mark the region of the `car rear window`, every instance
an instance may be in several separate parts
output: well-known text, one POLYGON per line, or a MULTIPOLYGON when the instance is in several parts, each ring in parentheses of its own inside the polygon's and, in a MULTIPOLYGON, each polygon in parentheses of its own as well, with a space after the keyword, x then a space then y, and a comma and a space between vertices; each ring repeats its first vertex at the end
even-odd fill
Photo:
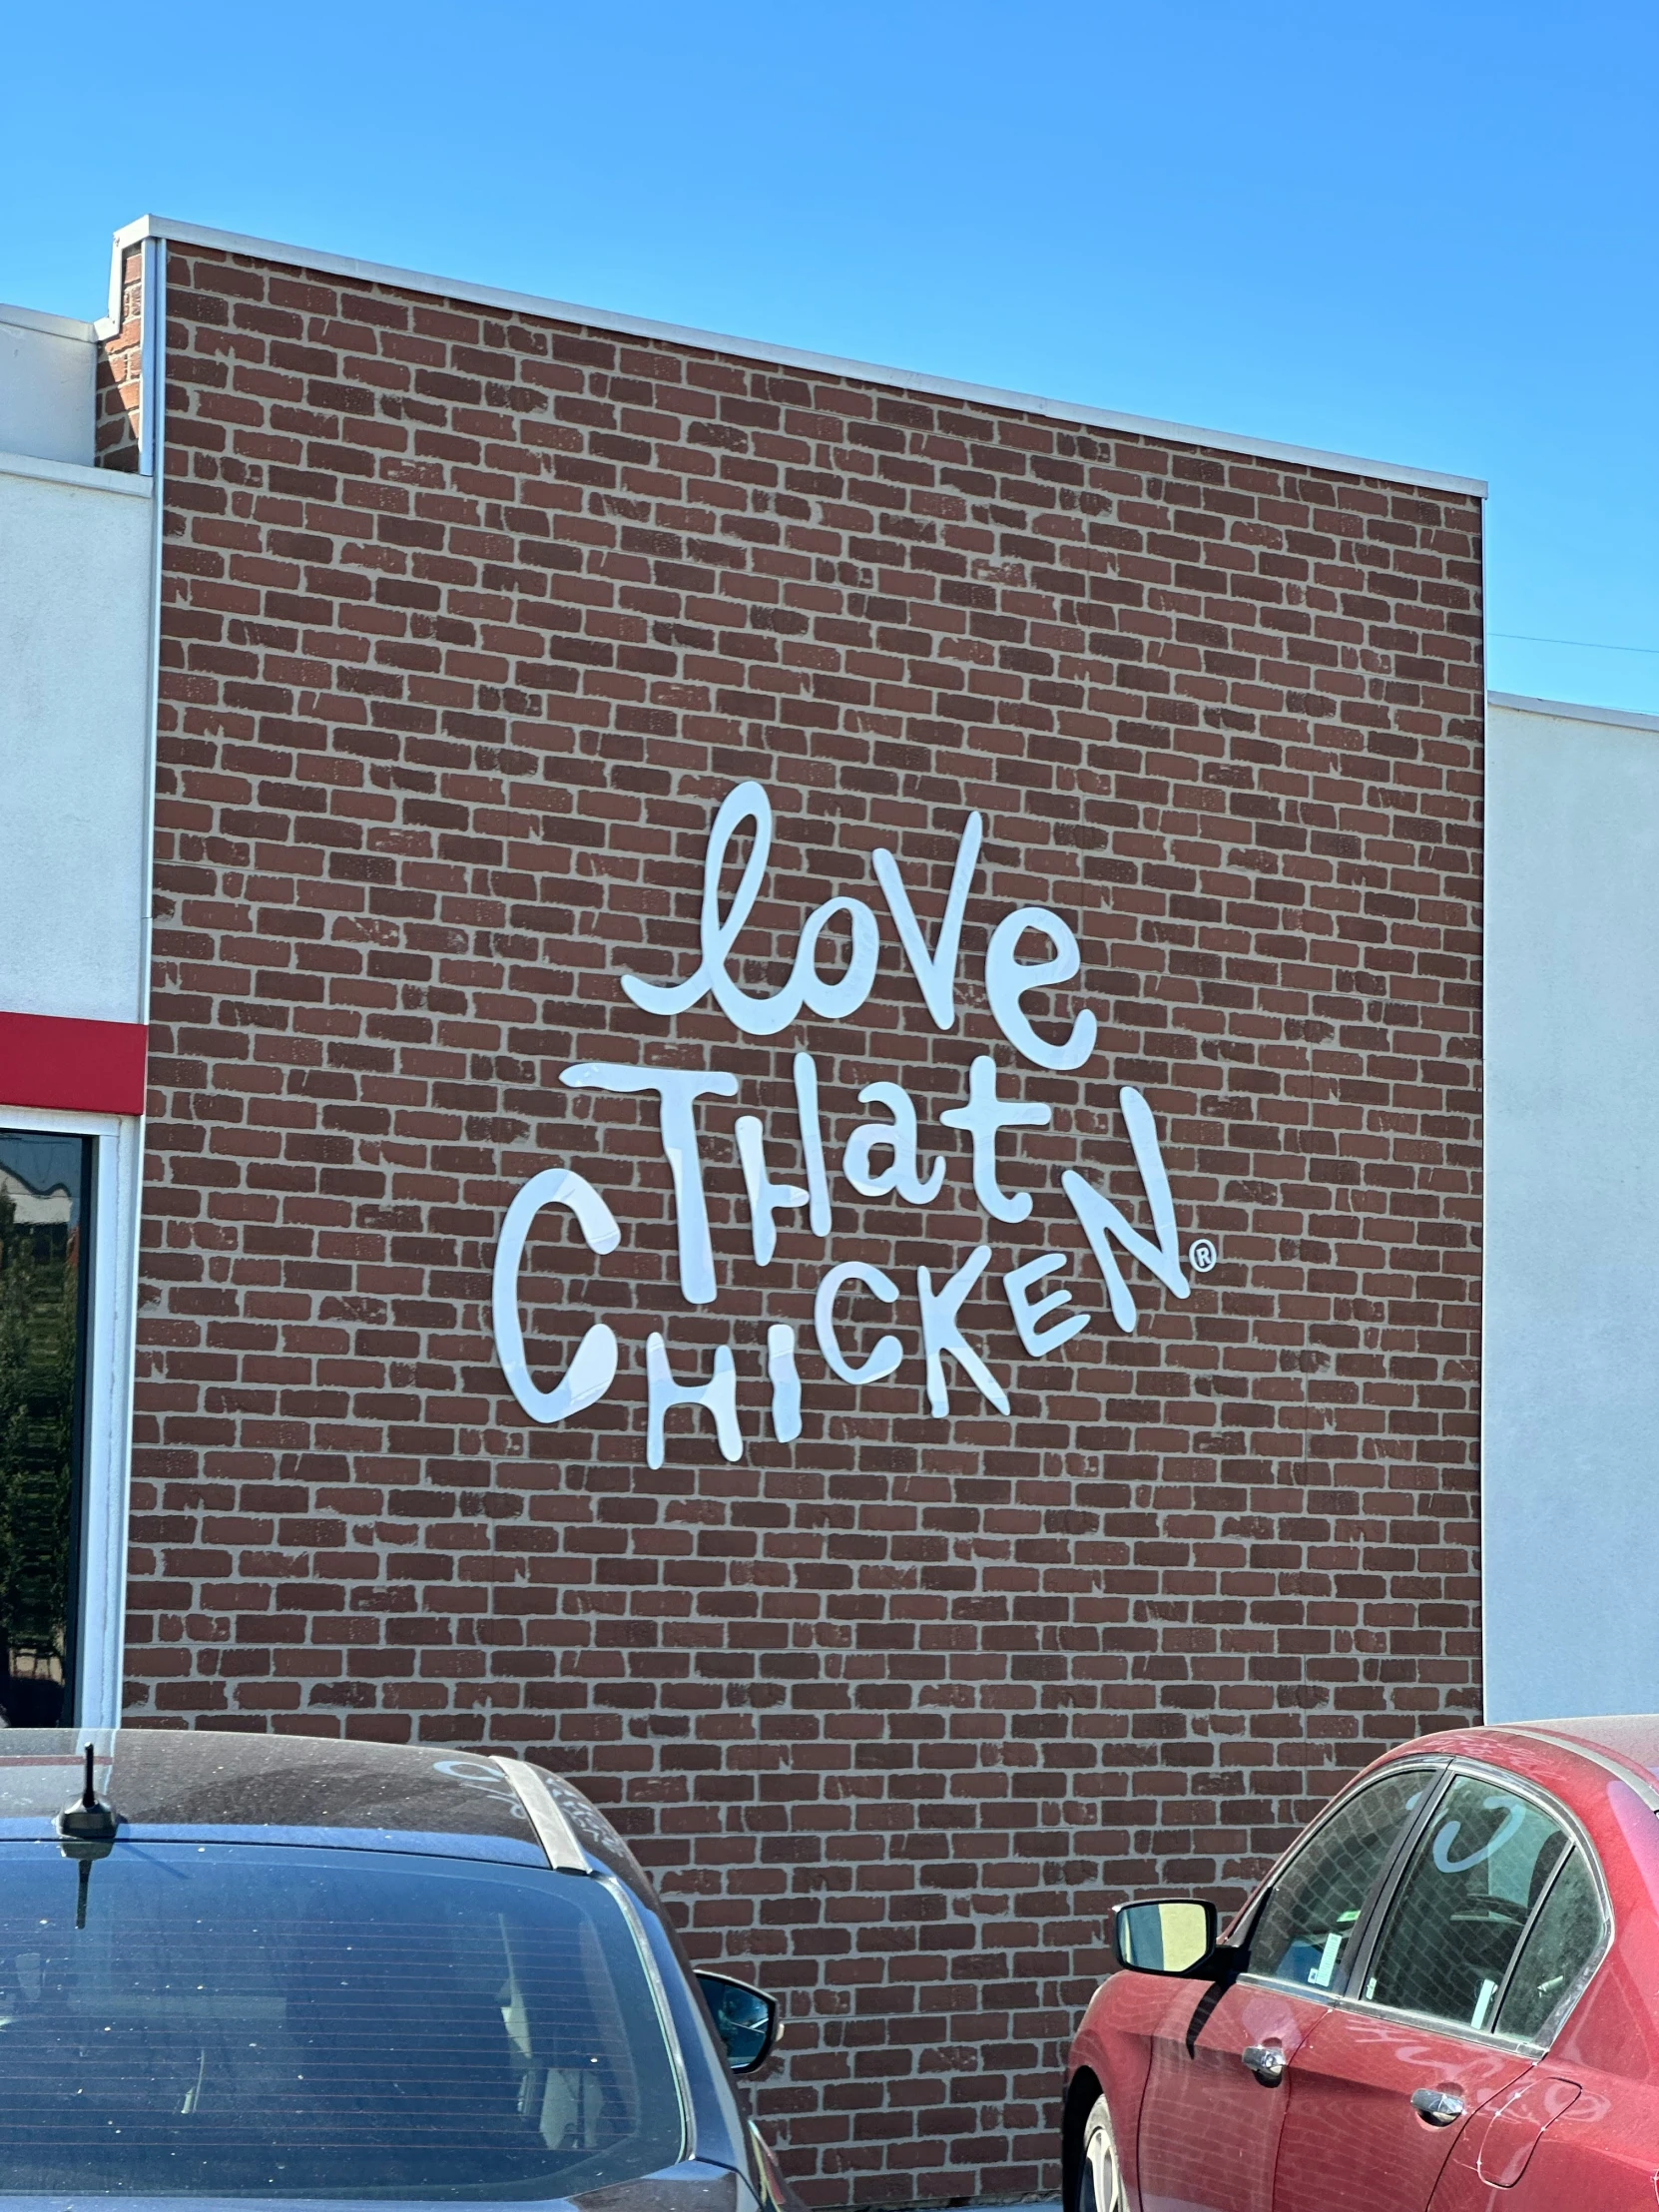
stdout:
POLYGON ((403 1855, 279 1846, 117 1843, 109 1857, 80 1868, 50 1844, 0 1845, 0 2193, 30 2196, 247 2196, 476 2200, 560 2197, 645 2175, 682 2157, 683 2122, 675 2069, 627 1911, 605 1883, 581 1876, 403 1855))

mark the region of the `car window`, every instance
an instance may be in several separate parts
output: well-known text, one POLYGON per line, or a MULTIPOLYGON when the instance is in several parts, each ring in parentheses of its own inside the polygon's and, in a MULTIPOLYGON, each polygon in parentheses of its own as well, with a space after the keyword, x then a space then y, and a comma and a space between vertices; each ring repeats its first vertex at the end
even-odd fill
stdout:
POLYGON ((1401 1769, 1364 1785, 1328 1818, 1282 1871, 1254 1927, 1250 1940, 1250 1971, 1322 1989, 1340 1985, 1346 1962, 1344 1955, 1370 1895, 1407 1821, 1437 1778, 1435 1770, 1401 1769))
POLYGON ((679 2160, 683 2131, 675 2071, 631 1925, 618 1899, 595 1878, 411 1855, 274 1846, 117 1843, 107 1859, 77 1867, 52 1844, 0 1845, 0 2124, 6 2193, 57 2199, 81 2195, 555 2199, 635 2178, 679 2160))
POLYGON ((1602 1913, 1595 1882, 1582 1850, 1575 1848, 1551 1885, 1518 1957, 1497 2018, 1498 2032, 1525 2038, 1537 2038, 1561 2003, 1570 1995, 1600 1946, 1603 1931, 1602 1913))
POLYGON ((1367 1977, 1364 1995, 1379 2003, 1479 2030, 1494 2026, 1494 2003, 1530 1916, 1570 1842, 1562 1828, 1533 1803, 1483 1777, 1456 1777, 1413 1853, 1388 1911, 1367 1977))

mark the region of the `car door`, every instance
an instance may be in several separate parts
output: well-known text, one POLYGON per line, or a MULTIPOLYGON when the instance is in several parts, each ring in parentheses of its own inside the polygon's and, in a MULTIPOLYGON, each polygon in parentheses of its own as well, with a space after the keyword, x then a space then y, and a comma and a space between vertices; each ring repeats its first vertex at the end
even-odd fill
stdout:
POLYGON ((1497 2201, 1517 2212, 1555 2212, 1560 2205, 1594 2206, 1597 2212, 1623 2212, 1638 2204, 1653 2212, 1654 2143, 1659 2137, 1659 2091, 1650 2080, 1624 2078, 1587 2063, 1584 2046, 1549 2047, 1606 1952, 1612 1929, 1606 1887, 1588 1847, 1581 1840, 1565 1857, 1541 1898, 1501 1997, 1497 2031, 1538 2046, 1538 2059, 1512 2088, 1473 2117, 1458 2138, 1431 2201, 1431 2212, 1489 2212, 1497 2201))
POLYGON ((1413 1817, 1442 1770, 1404 1766, 1377 1776, 1343 1797, 1278 1873, 1250 1928, 1246 1970, 1230 1983, 1179 1983, 1153 2037, 1137 2136, 1137 2163, 1142 2212, 1271 2212, 1276 2153, 1290 2093, 1288 2068, 1327 2010, 1348 1947, 1413 1817))
POLYGON ((1279 2146, 1273 2212, 1423 2212, 1449 2155, 1471 2116, 1503 2095, 1530 2069, 1533 2054, 1511 2032, 1499 2032, 1506 1985, 1529 1921, 1572 1843, 1563 1825, 1530 1793, 1490 1773, 1455 1774, 1415 1842, 1374 1934, 1362 1939, 1351 1985, 1306 2038, 1290 2068, 1293 2092, 1279 2146))

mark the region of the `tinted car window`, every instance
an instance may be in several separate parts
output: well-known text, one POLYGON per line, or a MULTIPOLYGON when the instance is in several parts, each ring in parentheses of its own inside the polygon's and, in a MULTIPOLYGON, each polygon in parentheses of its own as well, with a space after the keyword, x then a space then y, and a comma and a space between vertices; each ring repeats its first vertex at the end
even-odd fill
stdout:
POLYGON ((1529 2038, 1539 2035, 1554 2011, 1572 1991, 1600 1945, 1603 1923, 1595 1883, 1581 1850, 1575 1849, 1552 1884, 1519 1955, 1496 2022, 1500 2033, 1529 2038))
POLYGON ((1479 1777, 1462 1775, 1454 1781, 1413 1853, 1387 1916, 1367 1979, 1365 1995, 1380 2003, 1477 2029, 1493 2027, 1495 1999, 1533 1908, 1569 1844, 1563 1829, 1531 1802, 1479 1777))
POLYGON ((1357 1791, 1321 1826, 1281 1874, 1255 1926, 1250 1941, 1250 1971, 1319 1988, 1340 1985, 1345 1949, 1391 1849, 1436 1776, 1430 1771, 1408 1768, 1385 1775, 1357 1791))
POLYGON ((640 2176, 680 2158, 683 2127, 674 2071, 634 1936, 616 1896, 592 1878, 420 1857, 273 1846, 117 1844, 110 1857, 81 1869, 44 1843, 0 1846, 0 2133, 7 2193, 184 2196, 561 2197, 640 2176), (78 1926, 78 1877, 85 1872, 84 1926, 78 1926))

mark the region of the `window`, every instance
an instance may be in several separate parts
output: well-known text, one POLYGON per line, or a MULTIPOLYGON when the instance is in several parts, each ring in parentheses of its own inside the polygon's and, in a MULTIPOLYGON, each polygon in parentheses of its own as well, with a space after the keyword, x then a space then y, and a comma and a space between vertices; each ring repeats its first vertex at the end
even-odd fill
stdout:
POLYGON ((1600 1946, 1604 1923, 1595 1882, 1581 1849, 1574 1849, 1550 1886, 1519 1954, 1497 2018, 1498 2032, 1528 2039, 1540 2038, 1559 2006, 1571 1996, 1600 1946))
POLYGON ((53 1844, 0 1844, 0 2126, 7 2193, 36 2197, 562 2198, 649 2174, 682 2156, 683 2122, 673 2064, 634 1933, 619 1899, 599 1880, 481 1863, 295 1846, 117 1842, 108 1858, 76 1866, 53 1844))
POLYGON ((1341 1986, 1350 1940, 1395 1841, 1437 1777, 1432 1770, 1409 1769, 1392 1772, 1367 1785, 1341 1804, 1282 1872, 1259 1916, 1250 1940, 1250 1970, 1256 1973, 1317 1988, 1341 1986))
POLYGON ((1364 1995, 1381 2004, 1479 2030, 1495 2026, 1495 2002, 1532 1912, 1570 1844, 1565 1832, 1535 1804, 1485 1778, 1463 1774, 1453 1782, 1416 1848, 1388 1913, 1367 1977, 1364 1995))
POLYGON ((0 1130, 0 1714, 11 1726, 51 1726, 74 1720, 86 1450, 85 1409, 93 1185, 90 1138, 5 1128, 0 1130))

